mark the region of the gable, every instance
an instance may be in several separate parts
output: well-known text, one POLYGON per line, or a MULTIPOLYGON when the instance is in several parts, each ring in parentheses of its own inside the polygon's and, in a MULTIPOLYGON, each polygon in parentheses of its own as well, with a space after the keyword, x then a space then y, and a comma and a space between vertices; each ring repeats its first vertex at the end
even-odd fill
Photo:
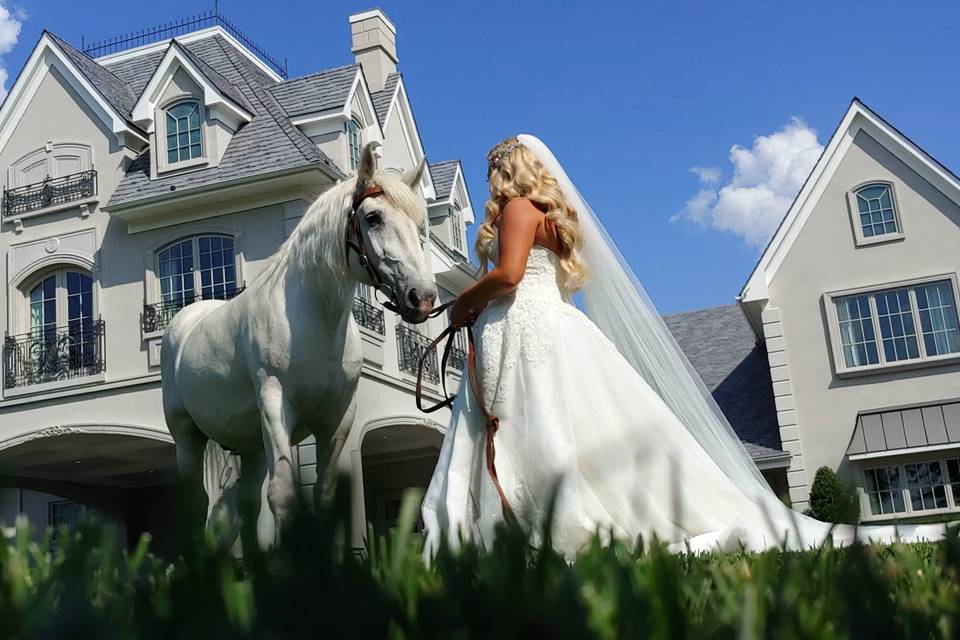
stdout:
POLYGON ((805 300, 818 300, 823 293, 861 287, 874 288, 911 278, 920 278, 956 271, 955 248, 960 242, 960 207, 890 150, 862 129, 855 136, 822 192, 808 219, 769 285, 770 300, 781 307, 785 296, 795 296, 805 300), (858 216, 851 216, 849 194, 860 186, 878 182, 891 186, 894 200, 905 234, 886 242, 859 246, 854 235, 854 223, 859 224, 858 216))
POLYGON ((765 300, 769 297, 768 287, 796 241, 857 136, 863 132, 955 204, 960 206, 960 180, 927 153, 858 100, 854 99, 809 176, 762 255, 739 297, 742 303, 747 303, 765 300))
MULTIPOLYGON (((130 125, 124 113, 94 84, 93 80, 82 72, 74 60, 51 34, 44 32, 10 90, 9 94, 0 109, 0 152, 5 148, 11 136, 19 124, 40 87, 51 71, 55 70, 62 81, 84 105, 85 109, 124 144, 141 144, 147 142, 142 133, 130 125)), ((104 74, 108 74, 111 82, 122 83, 119 79, 101 69, 104 74)), ((93 61, 80 57, 78 61, 97 67, 93 61)), ((102 82, 107 78, 99 78, 102 82)))
POLYGON ((149 132, 153 132, 156 124, 154 120, 157 108, 162 106, 166 100, 175 95, 189 95, 200 98, 210 114, 234 130, 242 123, 249 122, 253 117, 252 109, 243 96, 228 80, 173 40, 133 108, 132 119, 149 132))

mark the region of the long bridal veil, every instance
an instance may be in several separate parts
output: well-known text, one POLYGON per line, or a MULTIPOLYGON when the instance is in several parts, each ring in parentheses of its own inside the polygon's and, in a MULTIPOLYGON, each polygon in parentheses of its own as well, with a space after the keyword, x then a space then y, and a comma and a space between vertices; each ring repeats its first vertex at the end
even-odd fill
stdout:
MULTIPOLYGON (((590 278, 581 291, 586 313, 632 366, 660 396, 718 466, 743 491, 744 499, 763 510, 765 522, 751 523, 754 535, 761 529, 778 540, 767 539, 766 546, 784 541, 795 547, 819 544, 831 533, 831 525, 809 518, 789 509, 779 501, 744 448, 733 429, 668 329, 642 286, 591 208, 576 188, 557 159, 544 143, 532 135, 522 134, 517 138, 557 180, 566 198, 578 214, 583 234, 583 257, 590 270, 590 278)), ((931 539, 942 536, 942 525, 900 527, 899 532, 892 527, 837 527, 832 530, 833 541, 846 542, 855 537, 878 540, 898 537, 931 539)))

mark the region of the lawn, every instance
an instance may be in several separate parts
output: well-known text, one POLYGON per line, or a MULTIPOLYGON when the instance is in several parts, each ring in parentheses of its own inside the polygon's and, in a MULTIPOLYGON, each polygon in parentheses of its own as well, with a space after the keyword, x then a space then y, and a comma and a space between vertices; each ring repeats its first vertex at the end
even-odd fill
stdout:
MULTIPOLYGON (((182 531, 182 557, 171 563, 151 556, 147 536, 131 551, 119 548, 115 529, 91 521, 75 532, 32 543, 24 526, 7 546, 0 544, 0 638, 163 638, 310 638, 329 637, 454 638, 459 637, 670 638, 952 638, 958 636, 960 544, 955 532, 943 543, 820 549, 806 552, 771 551, 761 554, 671 555, 655 544, 646 550, 596 543, 570 565, 551 551, 532 549, 521 532, 503 528, 494 549, 486 553, 469 546, 457 553, 443 551, 429 568, 421 559, 421 541, 400 527, 389 536, 374 539, 366 553, 357 554, 342 542, 349 539, 348 494, 343 488, 330 508, 318 513, 303 508, 276 549, 239 563, 211 533, 182 531)), ((412 522, 416 500, 406 500, 401 521, 412 522)))

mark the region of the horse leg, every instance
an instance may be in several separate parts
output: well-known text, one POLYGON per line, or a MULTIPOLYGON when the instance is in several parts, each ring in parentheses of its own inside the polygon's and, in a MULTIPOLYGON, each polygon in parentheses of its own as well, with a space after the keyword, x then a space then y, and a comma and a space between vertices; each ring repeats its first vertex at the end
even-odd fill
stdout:
POLYGON ((288 404, 284 398, 280 382, 275 378, 269 378, 262 383, 259 394, 259 401, 262 425, 262 435, 269 478, 267 486, 267 501, 274 518, 275 526, 274 542, 278 544, 281 528, 287 521, 292 502, 295 496, 295 480, 292 455, 291 436, 294 422, 291 418, 288 404))
POLYGON ((275 527, 272 515, 269 509, 264 509, 263 489, 267 478, 266 456, 263 451, 241 453, 241 464, 240 475, 237 485, 237 506, 240 517, 240 530, 241 544, 245 558, 251 557, 258 547, 262 549, 268 548, 275 538, 275 527))
POLYGON ((356 394, 353 393, 349 402, 326 446, 321 450, 320 446, 325 433, 314 433, 317 441, 317 465, 318 473, 322 473, 322 481, 317 482, 313 488, 315 506, 332 499, 336 484, 338 473, 338 460, 354 422, 356 410, 356 394))
POLYGON ((208 498, 204 485, 204 455, 208 439, 199 429, 185 410, 167 412, 166 419, 167 425, 175 443, 178 470, 183 486, 188 488, 185 507, 191 524, 198 523, 206 524, 208 505, 208 498))

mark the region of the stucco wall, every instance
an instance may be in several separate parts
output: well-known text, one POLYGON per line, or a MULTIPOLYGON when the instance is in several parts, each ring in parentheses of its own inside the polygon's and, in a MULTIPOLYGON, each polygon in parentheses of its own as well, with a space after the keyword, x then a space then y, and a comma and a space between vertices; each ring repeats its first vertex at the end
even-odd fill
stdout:
POLYGON ((957 272, 960 262, 957 246, 960 239, 960 208, 861 130, 853 142, 769 287, 771 307, 778 307, 790 376, 789 384, 798 423, 808 487, 818 467, 828 465, 852 477, 852 470, 843 461, 858 412, 917 403, 935 402, 960 396, 960 366, 948 365, 841 378, 835 375, 823 293, 858 287, 882 287, 903 280, 957 272), (856 247, 847 198, 849 190, 873 179, 893 182, 905 235, 902 241, 856 247))

